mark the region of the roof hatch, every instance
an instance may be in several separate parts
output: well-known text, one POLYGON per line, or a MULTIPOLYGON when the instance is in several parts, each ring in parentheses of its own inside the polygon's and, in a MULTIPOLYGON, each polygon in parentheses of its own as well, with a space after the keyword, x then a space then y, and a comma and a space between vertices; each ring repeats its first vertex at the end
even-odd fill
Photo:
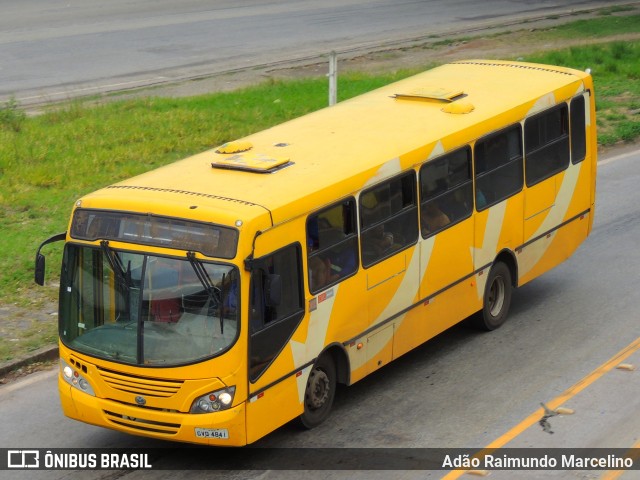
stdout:
POLYGON ((473 111, 475 108, 473 104, 467 101, 460 101, 467 96, 462 90, 453 89, 449 89, 442 87, 434 87, 426 86, 407 93, 394 94, 394 98, 404 100, 424 100, 445 103, 445 105, 441 110, 446 113, 457 114, 467 114, 473 111))
POLYGON ((246 171, 257 173, 272 173, 293 164, 288 157, 274 157, 262 154, 254 153, 248 154, 238 154, 228 157, 220 157, 215 159, 211 164, 213 168, 246 171))

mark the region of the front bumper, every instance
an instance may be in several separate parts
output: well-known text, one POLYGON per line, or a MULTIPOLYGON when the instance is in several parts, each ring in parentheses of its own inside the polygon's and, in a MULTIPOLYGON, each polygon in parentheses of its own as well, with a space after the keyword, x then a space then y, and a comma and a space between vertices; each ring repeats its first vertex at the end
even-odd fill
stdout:
POLYGON ((92 396, 72 387, 59 374, 58 384, 63 412, 67 417, 87 423, 131 434, 172 441, 179 441, 206 445, 229 446, 246 446, 245 409, 245 402, 226 410, 205 414, 194 414, 171 412, 136 406, 92 396), (197 431, 206 436, 197 436, 197 431))

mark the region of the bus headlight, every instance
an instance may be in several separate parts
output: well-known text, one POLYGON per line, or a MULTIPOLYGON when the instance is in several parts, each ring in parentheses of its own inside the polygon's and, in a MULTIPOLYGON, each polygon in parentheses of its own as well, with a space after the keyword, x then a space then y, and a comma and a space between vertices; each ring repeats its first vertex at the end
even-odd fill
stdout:
POLYGON ((233 398, 235 393, 235 386, 227 387, 227 388, 211 392, 195 399, 190 409, 190 413, 212 413, 230 408, 233 402, 233 398))
POLYGON ((62 359, 60 359, 60 366, 62 373, 62 378, 69 384, 73 387, 79 390, 92 396, 95 396, 95 393, 89 382, 76 370, 74 369, 62 359))

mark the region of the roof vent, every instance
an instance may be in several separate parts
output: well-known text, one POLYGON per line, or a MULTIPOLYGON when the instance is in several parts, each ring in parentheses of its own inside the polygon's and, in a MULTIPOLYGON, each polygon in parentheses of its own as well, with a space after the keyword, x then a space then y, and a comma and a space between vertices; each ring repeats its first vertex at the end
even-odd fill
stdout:
POLYGON ((253 147, 252 143, 248 141, 231 141, 233 142, 228 142, 218 147, 214 152, 221 154, 231 154, 244 152, 252 149, 253 147))
POLYGON ((439 87, 423 87, 407 93, 403 93, 395 94, 394 98, 399 99, 417 99, 432 100, 450 102, 454 101, 465 96, 463 92, 459 90, 455 90, 439 87))
POLYGON ((267 155, 254 153, 252 154, 238 154, 228 157, 218 158, 211 164, 213 168, 246 171, 257 173, 271 173, 294 164, 286 157, 272 157, 267 155))

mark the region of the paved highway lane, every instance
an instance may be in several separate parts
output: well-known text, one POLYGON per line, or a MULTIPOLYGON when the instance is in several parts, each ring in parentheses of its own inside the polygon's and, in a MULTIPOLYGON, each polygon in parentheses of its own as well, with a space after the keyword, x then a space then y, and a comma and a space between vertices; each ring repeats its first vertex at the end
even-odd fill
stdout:
POLYGON ((310 0, 218 0, 214 2, 205 0, 141 0, 134 2, 127 0, 0 0, 0 102, 12 97, 25 104, 147 85, 327 54, 332 49, 341 51, 455 31, 464 31, 490 24, 507 24, 517 18, 541 17, 573 10, 620 3, 615 1, 555 0, 491 0, 480 2, 469 0, 329 0, 321 2, 310 0))
MULTIPOLYGON (((594 232, 573 257, 555 269, 514 292, 510 319, 502 328, 490 333, 481 333, 461 325, 450 330, 356 384, 339 392, 334 412, 327 422, 313 431, 301 431, 288 424, 257 443, 259 447, 445 447, 480 448, 498 443, 508 446, 541 447, 631 447, 638 437, 640 399, 640 348, 624 359, 639 366, 635 371, 617 371, 613 362, 606 374, 593 376, 592 372, 640 338, 638 273, 640 269, 640 208, 640 168, 640 150, 602 161, 598 173, 598 191, 594 232), (586 388, 567 397, 562 405, 575 409, 575 415, 550 418, 554 435, 544 432, 535 418, 527 425, 523 424, 544 402, 551 405, 584 378, 590 379, 586 388)), ((55 370, 38 374, 13 384, 0 386, 0 410, 4 424, 0 434, 0 447, 76 448, 81 447, 171 447, 176 449, 165 458, 154 458, 156 465, 166 465, 188 453, 189 446, 134 437, 72 421, 62 416, 57 395, 55 370)), ((192 478, 299 478, 299 471, 189 472, 192 478)), ((389 472, 336 472, 309 473, 309 478, 389 478, 389 472)), ((447 472, 405 471, 393 478, 442 478, 447 472)), ((137 472, 119 472, 128 479, 169 478, 169 472, 137 472)), ((69 478, 69 471, 37 472, 40 479, 69 478)), ((82 478, 111 478, 112 472, 83 472, 82 478)), ((532 478, 508 476, 495 474, 497 478, 532 478)), ((623 479, 635 478, 625 473, 623 479)))

